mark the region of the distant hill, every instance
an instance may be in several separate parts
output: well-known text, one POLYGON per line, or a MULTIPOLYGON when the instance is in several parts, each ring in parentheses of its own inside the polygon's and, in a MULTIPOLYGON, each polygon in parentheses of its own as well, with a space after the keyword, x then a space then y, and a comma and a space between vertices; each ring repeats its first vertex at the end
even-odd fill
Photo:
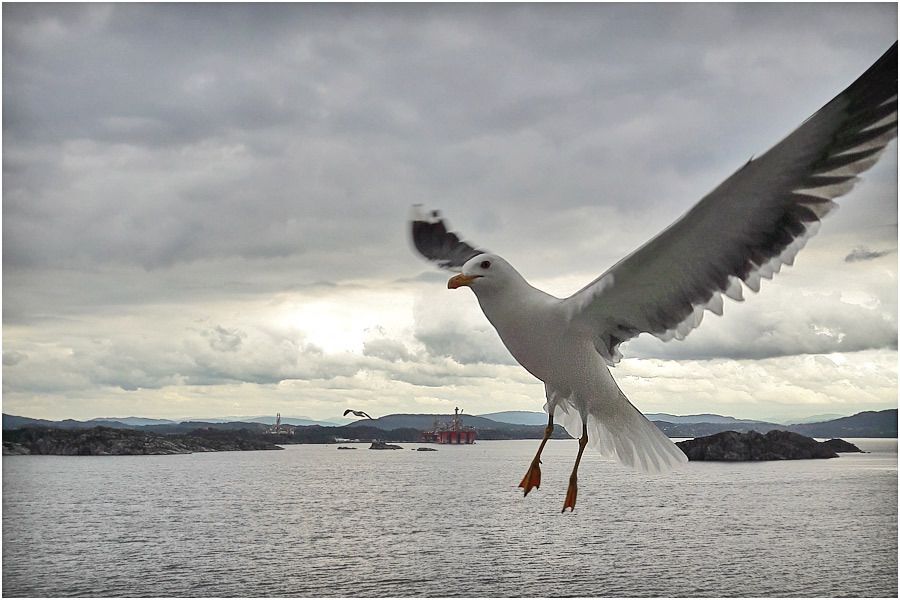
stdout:
MULTIPOLYGON (((281 421, 281 425, 307 426, 316 425, 333 427, 341 425, 340 423, 328 421, 321 421, 302 416, 298 417, 286 417, 282 416, 281 421)), ((269 425, 274 425, 276 421, 276 416, 255 416, 251 417, 242 417, 234 419, 235 421, 246 422, 263 423, 269 425)))
MULTIPOLYGON (((249 423, 260 423, 268 425, 274 425, 276 421, 276 415, 261 415, 257 416, 237 416, 215 417, 193 417, 180 421, 184 422, 226 423, 236 422, 249 423)), ((282 425, 307 426, 315 425, 328 426, 340 426, 342 423, 330 420, 315 420, 304 416, 294 417, 286 417, 282 416, 281 421, 282 425)))
MULTIPOLYGON (((647 418, 652 421, 665 433, 671 437, 693 437, 711 435, 728 430, 743 432, 756 431, 764 434, 772 430, 787 430, 815 437, 897 437, 897 412, 895 408, 884 411, 859 413, 850 417, 834 416, 838 418, 829 419, 830 415, 820 415, 819 419, 812 417, 804 419, 796 419, 790 424, 738 418, 709 413, 690 415, 674 415, 666 413, 647 413, 647 418)), ((547 417, 545 413, 532 411, 504 411, 495 413, 482 414, 481 417, 503 423, 529 425, 545 425, 547 417)))
POLYGON ((502 423, 524 425, 542 425, 546 426, 547 420, 547 414, 543 412, 529 411, 504 411, 479 415, 478 416, 502 423))
MULTIPOLYGON (((742 419, 714 414, 702 414, 678 416, 666 413, 648 413, 647 418, 652 421, 661 421, 673 424, 694 423, 721 423, 725 424, 758 423, 766 423, 763 421, 742 419)), ((547 421, 547 413, 534 411, 503 411, 494 413, 483 414, 479 416, 503 423, 530 425, 545 425, 547 421)))
MULTIPOLYGON (((464 426, 470 426, 478 429, 478 439, 485 440, 526 439, 540 439, 544 434, 546 422, 536 425, 528 425, 498 422, 481 416, 469 415, 461 415, 461 419, 464 426)), ((362 419, 339 429, 350 431, 365 429, 370 430, 376 428, 384 431, 399 430, 413 430, 423 431, 432 429, 436 419, 439 424, 447 424, 451 422, 452 415, 432 414, 394 414, 371 420, 362 419)), ((553 438, 562 439, 570 437, 563 427, 557 427, 554 432, 553 438)))
POLYGON ((859 413, 855 415, 818 423, 808 423, 789 425, 757 421, 736 420, 713 423, 705 422, 701 423, 653 421, 667 436, 689 438, 712 435, 724 431, 735 431, 741 433, 752 431, 764 433, 774 430, 783 430, 795 432, 811 437, 825 438, 842 437, 897 437, 897 408, 874 412, 870 411, 859 413))
MULTIPOLYGON (((817 423, 805 423, 788 426, 769 422, 737 419, 713 414, 680 416, 658 413, 647 415, 667 436, 689 438, 711 435, 724 431, 767 433, 772 430, 788 430, 812 437, 897 437, 897 408, 888 410, 862 412, 855 415, 817 423)), ((65 420, 53 421, 3 414, 3 430, 25 428, 88 429, 99 425, 117 429, 138 429, 155 433, 180 434, 199 429, 236 430, 245 429, 252 432, 264 432, 275 419, 266 417, 251 417, 252 421, 236 421, 196 420, 177 423, 166 420, 126 417, 124 421, 100 419, 88 421, 65 420), (141 422, 151 422, 155 424, 135 425, 141 422)), ((362 419, 346 425, 338 426, 301 418, 283 418, 282 423, 296 426, 304 430, 320 429, 321 433, 308 432, 303 439, 325 439, 329 436, 344 437, 359 437, 343 434, 338 431, 353 431, 362 428, 375 431, 414 430, 422 431, 431 429, 436 421, 440 424, 449 423, 453 415, 431 414, 393 414, 374 419, 362 419)), ((509 419, 505 422, 483 416, 461 414, 462 424, 478 428, 480 439, 528 439, 541 436, 546 422, 544 413, 525 411, 490 413, 498 419, 509 419)), ((558 427, 555 436, 566 437, 563 428, 558 427)))
POLYGON ((104 425, 108 423, 117 423, 130 426, 139 427, 151 425, 173 424, 178 422, 176 421, 165 419, 157 419, 137 417, 125 417, 121 418, 115 417, 102 417, 88 420, 86 423, 93 423, 97 425, 104 425))
MULTIPOLYGON (((374 427, 385 430, 405 428, 413 428, 421 430, 431 430, 436 419, 439 423, 448 423, 453 415, 441 414, 393 414, 374 419, 361 419, 347 425, 347 427, 356 427, 361 426, 374 427)), ((475 427, 481 429, 507 429, 513 426, 508 423, 502 423, 479 416, 462 414, 461 419, 463 425, 475 427)))
MULTIPOLYGON (((6 430, 27 427, 45 427, 61 429, 88 429, 99 426, 117 429, 145 429, 159 431, 186 431, 190 428, 205 427, 213 425, 221 425, 220 429, 264 428, 275 423, 276 418, 264 416, 254 417, 234 417, 203 419, 195 419, 180 421, 135 417, 113 418, 96 418, 84 421, 70 419, 55 421, 10 415, 4 413, 2 417, 2 428, 6 430)), ((302 418, 282 418, 282 424, 298 426, 340 426, 336 423, 302 418)))
POLYGON ((4 413, 2 416, 2 428, 5 430, 26 427, 51 427, 58 426, 55 422, 46 420, 23 417, 12 415, 8 415, 4 413))
POLYGON ((335 417, 328 417, 319 423, 333 423, 337 426, 343 426, 355 422, 359 418, 349 418, 341 416, 335 417))
POLYGON ((244 430, 257 433, 262 433, 266 431, 269 426, 262 423, 250 422, 238 422, 240 421, 229 422, 183 421, 185 422, 155 425, 150 425, 138 428, 145 431, 162 434, 184 434, 198 430, 204 430, 235 431, 244 430))
POLYGON ((812 437, 897 437, 898 431, 898 409, 889 409, 881 411, 866 411, 851 416, 818 423, 809 423, 793 425, 787 429, 812 437))
POLYGON ((809 423, 816 423, 834 420, 848 416, 845 414, 827 413, 827 414, 814 415, 809 417, 802 418, 780 419, 782 420, 773 419, 769 419, 770 421, 777 422, 787 425, 791 425, 809 423))
POLYGON ((720 423, 724 424, 743 423, 758 423, 763 422, 757 420, 737 419, 730 416, 724 416, 716 414, 702 414, 679 416, 666 413, 650 413, 645 415, 650 421, 661 421, 675 424, 692 423, 720 423))
POLYGON ((3 430, 16 429, 26 427, 39 427, 61 429, 89 429, 99 426, 103 426, 111 428, 124 429, 134 428, 134 426, 116 421, 101 419, 97 419, 90 421, 79 421, 71 419, 67 419, 60 421, 55 421, 2 414, 2 426, 3 430))
POLYGON ((755 431, 759 433, 766 433, 773 430, 788 430, 786 426, 773 423, 750 421, 744 422, 694 423, 689 422, 683 423, 675 423, 653 420, 654 424, 669 437, 678 438, 691 438, 712 435, 726 431, 734 431, 740 433, 755 431))

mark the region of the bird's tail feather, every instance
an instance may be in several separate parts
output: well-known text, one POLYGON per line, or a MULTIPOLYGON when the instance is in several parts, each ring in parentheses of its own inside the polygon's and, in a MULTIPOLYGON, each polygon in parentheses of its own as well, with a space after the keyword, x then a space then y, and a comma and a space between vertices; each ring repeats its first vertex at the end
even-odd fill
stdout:
MULTIPOLYGON (((627 466, 651 473, 665 472, 684 464, 688 460, 684 453, 661 431, 631 404, 620 390, 618 397, 602 403, 594 403, 586 410, 588 439, 588 447, 594 448, 604 457, 617 460, 627 466)), ((581 437, 583 420, 581 412, 572 398, 561 398, 554 402, 554 421, 562 425, 575 438, 581 437)), ((543 408, 548 411, 550 407, 549 403, 543 408)))

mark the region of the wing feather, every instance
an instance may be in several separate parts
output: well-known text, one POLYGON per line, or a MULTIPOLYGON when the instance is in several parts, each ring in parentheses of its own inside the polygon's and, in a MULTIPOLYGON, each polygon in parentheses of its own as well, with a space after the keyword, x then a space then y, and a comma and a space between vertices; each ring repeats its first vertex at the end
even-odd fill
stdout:
POLYGON ((600 402, 592 402, 583 412, 570 397, 558 396, 552 402, 548 401, 544 407, 545 412, 552 412, 556 423, 562 425, 571 436, 577 438, 582 435, 584 419, 587 419, 588 445, 606 458, 619 461, 625 465, 645 472, 656 473, 669 471, 688 462, 687 457, 662 431, 633 406, 621 390, 600 402))
POLYGON ((433 262, 441 268, 458 272, 469 259, 487 252, 477 248, 464 241, 455 233, 449 230, 446 223, 437 210, 431 211, 424 210, 421 205, 414 205, 412 216, 410 220, 412 241, 415 248, 423 257, 433 262))
POLYGON ((864 74, 769 151, 740 168, 675 223, 567 300, 573 318, 593 329, 596 349, 612 365, 619 359, 618 344, 645 331, 661 339, 682 339, 701 322, 703 309, 722 314, 722 295, 742 301, 741 282, 756 293, 763 277, 770 279, 786 264, 791 266, 798 252, 817 231, 821 219, 837 206, 832 200, 849 192, 858 181, 858 175, 874 164, 897 133, 897 42, 864 74))

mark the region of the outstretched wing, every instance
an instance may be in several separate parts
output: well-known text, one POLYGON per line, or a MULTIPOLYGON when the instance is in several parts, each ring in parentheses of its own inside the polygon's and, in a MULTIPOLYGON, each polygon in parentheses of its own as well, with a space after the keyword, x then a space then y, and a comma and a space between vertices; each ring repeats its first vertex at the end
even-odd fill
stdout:
POLYGON ((456 233, 449 231, 447 225, 437 210, 431 211, 424 210, 420 204, 413 205, 413 212, 411 220, 411 229, 412 241, 415 248, 422 256, 445 269, 458 272, 468 260, 488 251, 475 248, 467 242, 462 241, 456 233))
POLYGON ((566 301, 572 315, 594 330, 596 350, 612 365, 620 359, 619 343, 645 332, 665 340, 684 337, 701 322, 704 309, 722 315, 724 295, 742 301, 741 281, 753 291, 759 291, 760 277, 771 278, 785 264, 791 265, 797 253, 818 229, 820 219, 836 206, 832 200, 849 192, 860 174, 873 165, 897 131, 897 42, 863 75, 768 152, 743 166, 668 228, 566 301))
POLYGON ((344 417, 351 413, 355 416, 360 417, 364 417, 369 419, 373 418, 363 411, 359 411, 351 409, 346 409, 343 414, 344 417))

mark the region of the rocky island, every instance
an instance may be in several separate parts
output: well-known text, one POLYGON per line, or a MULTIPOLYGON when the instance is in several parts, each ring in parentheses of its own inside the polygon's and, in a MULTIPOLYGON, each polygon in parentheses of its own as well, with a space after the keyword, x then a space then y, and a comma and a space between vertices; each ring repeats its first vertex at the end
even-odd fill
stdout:
POLYGON ((389 450, 402 449, 402 447, 398 445, 393 444, 389 444, 383 441, 376 440, 371 443, 370 450, 389 450))
POLYGON ((853 444, 842 439, 836 438, 838 439, 831 439, 821 443, 835 452, 840 453, 865 453, 863 451, 853 444))
POLYGON ((821 442, 794 432, 779 430, 772 430, 765 434, 754 431, 743 433, 728 431, 676 443, 691 461, 753 461, 828 458, 838 457, 837 451, 846 452, 861 452, 857 447, 842 440, 832 440, 821 442))
POLYGON ((97 427, 91 429, 71 430, 44 428, 24 428, 3 432, 3 455, 163 455, 202 452, 256 450, 282 450, 278 446, 249 431, 228 431, 208 429, 198 429, 188 434, 174 435, 164 435, 134 430, 97 427))

